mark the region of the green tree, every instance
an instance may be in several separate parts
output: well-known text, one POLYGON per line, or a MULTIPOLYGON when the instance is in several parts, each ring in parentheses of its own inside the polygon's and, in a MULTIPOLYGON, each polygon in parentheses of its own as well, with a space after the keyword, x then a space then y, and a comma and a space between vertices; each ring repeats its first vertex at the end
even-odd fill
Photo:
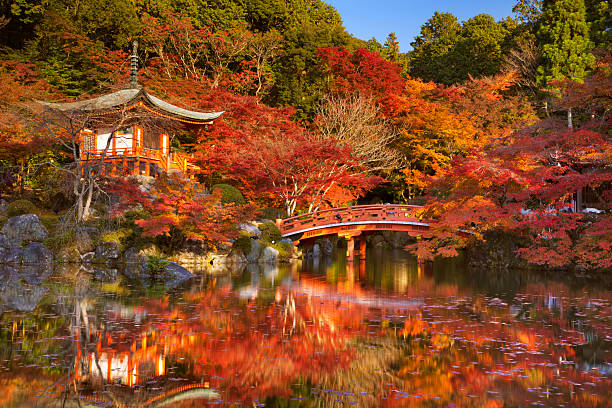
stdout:
POLYGON ((394 32, 391 32, 388 36, 384 45, 384 48, 387 59, 393 62, 399 62, 400 57, 400 53, 399 42, 394 32))
POLYGON ((589 22, 590 26, 589 33, 595 47, 603 49, 610 49, 612 42, 612 31, 610 27, 612 27, 612 8, 608 0, 585 0, 587 21, 589 22))
POLYGON ((448 65, 449 61, 448 57, 459 38, 461 27, 456 17, 450 13, 443 13, 435 12, 433 16, 421 27, 420 33, 411 44, 413 51, 409 54, 410 62, 410 68, 409 73, 414 77, 418 77, 425 81, 434 81, 449 84, 454 82, 453 66, 448 65))
POLYGON ((545 87, 549 85, 551 81, 567 79, 582 81, 596 60, 590 52, 594 46, 589 37, 589 28, 586 19, 586 9, 584 0, 546 0, 543 5, 543 10, 540 24, 537 35, 542 51, 541 63, 537 72, 537 81, 540 86, 545 87))

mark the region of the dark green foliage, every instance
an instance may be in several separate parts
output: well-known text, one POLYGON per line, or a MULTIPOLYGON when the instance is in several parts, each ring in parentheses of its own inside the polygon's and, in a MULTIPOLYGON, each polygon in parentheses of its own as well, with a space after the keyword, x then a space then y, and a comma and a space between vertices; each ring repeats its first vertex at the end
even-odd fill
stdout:
POLYGON ((43 216, 39 216, 39 218, 41 222, 47 229, 51 234, 56 229, 60 222, 59 218, 58 216, 50 215, 41 215, 43 216))
POLYGON ((589 28, 586 19, 586 10, 584 0, 560 0, 556 1, 544 1, 541 22, 537 33, 542 53, 542 61, 537 73, 537 80, 539 85, 544 87, 549 85, 551 81, 568 78, 578 80, 584 79, 589 70, 593 66, 595 59, 590 50, 594 47, 589 37, 589 28))
POLYGON ((262 232, 262 241, 269 243, 275 243, 279 242, 282 238, 282 234, 278 228, 273 222, 267 222, 260 225, 259 228, 262 232))
POLYGON ((147 257, 146 269, 150 274, 155 275, 160 275, 164 273, 169 263, 168 261, 160 257, 152 256, 147 257))
POLYGON ((231 203, 238 204, 244 204, 245 200, 241 192, 236 188, 230 185, 226 184, 216 184, 211 189, 213 192, 218 189, 222 190, 222 196, 221 201, 225 204, 231 203))
POLYGON ((234 242, 232 246, 232 248, 237 250, 246 255, 250 253, 252 248, 252 240, 248 234, 241 234, 241 236, 237 238, 234 242))
POLYGON ((460 24, 455 16, 449 13, 436 13, 421 27, 421 31, 412 44, 414 50, 409 54, 410 62, 409 72, 411 76, 420 78, 426 81, 432 81, 449 85, 465 81, 471 76, 475 78, 498 73, 504 56, 514 44, 513 40, 518 26, 515 20, 507 19, 497 22, 489 14, 480 14, 460 24))
POLYGON ((17 216, 25 214, 35 214, 39 212, 38 208, 34 204, 27 200, 21 199, 22 200, 17 200, 10 203, 7 208, 7 216, 12 217, 17 216))
POLYGON ((605 49, 609 50, 612 45, 612 7, 608 0, 585 0, 586 10, 586 16, 587 20, 590 24, 589 32, 590 38, 596 48, 605 49))

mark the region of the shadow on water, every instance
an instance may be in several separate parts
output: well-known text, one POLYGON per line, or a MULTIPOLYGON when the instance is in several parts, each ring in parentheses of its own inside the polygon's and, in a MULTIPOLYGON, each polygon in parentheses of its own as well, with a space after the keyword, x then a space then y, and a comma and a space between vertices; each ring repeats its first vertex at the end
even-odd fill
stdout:
POLYGON ((376 248, 369 250, 366 259, 347 262, 342 253, 281 266, 249 265, 235 270, 231 275, 209 276, 204 274, 171 291, 160 282, 141 282, 128 279, 131 274, 118 270, 86 270, 75 267, 60 267, 43 283, 7 278, 0 289, 3 304, 0 322, 0 407, 106 406, 123 407, 260 406, 283 407, 397 406, 422 407, 472 406, 477 407, 528 406, 606 407, 612 403, 612 292, 603 286, 567 277, 524 271, 466 271, 462 259, 422 263, 404 252, 376 248))

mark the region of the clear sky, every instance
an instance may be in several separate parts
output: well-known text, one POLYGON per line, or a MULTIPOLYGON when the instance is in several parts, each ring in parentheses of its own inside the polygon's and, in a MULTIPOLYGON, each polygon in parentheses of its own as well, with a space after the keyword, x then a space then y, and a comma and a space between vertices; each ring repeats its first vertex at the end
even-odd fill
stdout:
POLYGON ((422 24, 433 15, 435 11, 453 13, 461 22, 481 13, 490 14, 498 20, 513 15, 511 9, 517 0, 359 0, 325 0, 338 10, 349 33, 360 39, 367 40, 374 37, 383 45, 389 32, 395 32, 400 43, 401 50, 405 52, 411 49, 410 44, 419 32, 422 24))

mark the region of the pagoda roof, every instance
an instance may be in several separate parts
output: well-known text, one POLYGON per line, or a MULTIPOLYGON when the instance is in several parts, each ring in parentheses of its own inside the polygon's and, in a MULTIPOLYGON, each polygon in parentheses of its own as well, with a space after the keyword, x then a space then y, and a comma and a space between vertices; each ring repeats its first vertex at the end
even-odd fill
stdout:
POLYGON ((131 88, 121 90, 94 98, 86 100, 66 103, 55 103, 40 101, 40 103, 49 108, 63 112, 67 112, 79 114, 98 114, 107 113, 114 110, 119 111, 124 109, 129 110, 140 106, 159 116, 188 123, 203 124, 210 123, 215 119, 221 116, 225 112, 203 112, 188 110, 174 105, 164 101, 146 92, 144 88, 131 88))

